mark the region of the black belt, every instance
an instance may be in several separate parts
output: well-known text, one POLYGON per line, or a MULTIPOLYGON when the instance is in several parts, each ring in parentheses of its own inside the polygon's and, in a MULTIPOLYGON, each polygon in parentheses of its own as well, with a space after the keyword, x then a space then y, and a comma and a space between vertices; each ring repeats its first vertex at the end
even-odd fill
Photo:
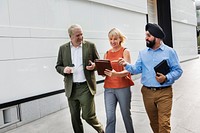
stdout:
POLYGON ((146 87, 148 89, 152 90, 156 91, 154 90, 158 90, 165 89, 171 87, 171 86, 158 87, 151 87, 143 86, 146 87))
POLYGON ((83 82, 73 82, 73 85, 78 86, 88 83, 85 81, 83 82))

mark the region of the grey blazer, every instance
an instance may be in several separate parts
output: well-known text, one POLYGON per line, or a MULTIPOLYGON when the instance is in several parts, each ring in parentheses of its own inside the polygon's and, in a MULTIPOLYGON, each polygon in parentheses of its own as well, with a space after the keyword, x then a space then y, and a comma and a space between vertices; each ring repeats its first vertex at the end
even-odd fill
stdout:
MULTIPOLYGON (((65 67, 68 66, 72 65, 71 53, 70 42, 67 43, 61 46, 60 47, 57 59, 57 63, 55 67, 58 73, 64 76, 65 92, 65 93, 68 98, 71 96, 72 90, 73 78, 73 74, 64 74, 64 72, 63 72, 65 67)), ((83 63, 84 73, 86 78, 87 84, 89 88, 92 95, 94 95, 96 92, 96 80, 94 70, 87 70, 86 67, 88 64, 90 59, 93 63, 95 59, 99 59, 99 56, 94 43, 92 43, 88 41, 83 41, 82 45, 83 49, 82 47, 83 53, 82 51, 83 57, 83 63)))

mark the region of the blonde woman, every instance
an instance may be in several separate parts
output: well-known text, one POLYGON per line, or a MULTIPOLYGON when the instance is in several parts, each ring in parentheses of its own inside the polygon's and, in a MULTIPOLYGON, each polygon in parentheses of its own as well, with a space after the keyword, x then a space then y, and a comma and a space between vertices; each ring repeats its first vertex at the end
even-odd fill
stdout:
POLYGON ((115 133, 116 117, 116 107, 118 102, 120 107, 120 108, 123 119, 127 133, 134 133, 133 125, 131 115, 130 109, 131 107, 130 102, 131 104, 131 93, 130 86, 134 84, 131 79, 130 74, 127 70, 125 70, 123 66, 119 65, 118 62, 117 62, 119 58, 125 58, 123 59, 130 63, 131 62, 130 53, 127 49, 122 46, 126 38, 120 31, 119 29, 115 28, 114 28, 109 31, 108 36, 111 47, 111 49, 107 51, 105 55, 104 54, 104 59, 110 59, 113 70, 111 71, 106 69, 104 73, 105 73, 106 76, 104 84, 105 91, 104 92, 104 97, 106 113, 107 120, 106 127, 106 133, 115 133))

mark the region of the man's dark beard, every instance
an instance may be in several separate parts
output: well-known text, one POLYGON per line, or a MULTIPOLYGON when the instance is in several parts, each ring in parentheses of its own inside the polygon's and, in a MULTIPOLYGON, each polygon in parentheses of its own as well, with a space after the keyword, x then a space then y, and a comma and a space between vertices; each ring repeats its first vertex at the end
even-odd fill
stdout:
POLYGON ((153 47, 155 44, 155 37, 153 41, 146 41, 146 46, 150 48, 154 48, 153 47))

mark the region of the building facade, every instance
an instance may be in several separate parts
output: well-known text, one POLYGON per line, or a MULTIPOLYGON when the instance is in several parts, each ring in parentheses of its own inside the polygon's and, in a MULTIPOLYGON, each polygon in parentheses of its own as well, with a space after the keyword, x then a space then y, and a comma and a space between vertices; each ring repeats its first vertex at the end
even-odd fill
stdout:
MULTIPOLYGON (((0 85, 1 89, 0 98, 0 133, 17 127, 67 107, 67 101, 64 93, 63 78, 56 72, 55 67, 57 56, 59 46, 70 40, 66 29, 72 24, 79 24, 83 27, 85 39, 95 42, 98 51, 102 59, 104 54, 110 47, 107 35, 108 31, 114 27, 118 28, 128 37, 124 45, 131 51, 132 63, 137 59, 138 51, 144 49, 146 46, 144 38, 145 38, 144 26, 149 22, 156 23, 162 27, 167 35, 164 42, 175 49, 181 61, 186 61, 198 57, 197 52, 197 43, 196 28, 197 24, 195 3, 194 0, 135 0, 47 0, 0 0, 0 43, 1 47, 0 52, 0 85)), ((98 86, 101 86, 102 77, 97 75, 98 86)), ((99 94, 103 91, 99 89, 99 94)))

